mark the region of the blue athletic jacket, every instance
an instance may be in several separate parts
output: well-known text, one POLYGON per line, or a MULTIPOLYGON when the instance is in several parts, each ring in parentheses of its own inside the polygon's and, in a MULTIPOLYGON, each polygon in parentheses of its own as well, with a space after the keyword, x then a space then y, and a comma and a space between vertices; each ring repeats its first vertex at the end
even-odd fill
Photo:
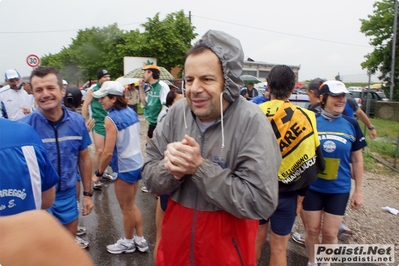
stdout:
POLYGON ((76 185, 78 174, 78 160, 79 152, 85 149, 91 144, 91 140, 85 124, 84 118, 79 114, 69 111, 63 106, 63 116, 57 126, 53 126, 43 115, 39 109, 32 113, 20 119, 19 121, 29 124, 36 130, 44 144, 51 162, 55 170, 61 178, 56 188, 57 191, 62 190, 66 190, 76 185))

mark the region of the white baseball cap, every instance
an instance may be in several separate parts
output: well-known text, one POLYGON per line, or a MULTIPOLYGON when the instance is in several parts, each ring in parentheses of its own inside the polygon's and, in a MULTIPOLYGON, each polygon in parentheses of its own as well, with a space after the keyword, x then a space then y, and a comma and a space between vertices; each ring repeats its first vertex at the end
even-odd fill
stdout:
POLYGON ((66 80, 62 80, 63 85, 68 85, 68 82, 66 80))
POLYGON ((92 93, 93 97, 97 98, 101 98, 104 97, 109 94, 114 95, 121 96, 125 95, 124 94, 125 89, 121 83, 114 81, 107 81, 103 83, 100 89, 92 93))
POLYGON ((334 80, 328 80, 330 81, 326 81, 320 86, 319 91, 319 93, 320 95, 327 94, 337 95, 350 92, 346 88, 345 84, 340 81, 334 80))
POLYGON ((13 79, 20 78, 20 75, 16 69, 8 69, 5 73, 5 79, 8 80, 13 79))

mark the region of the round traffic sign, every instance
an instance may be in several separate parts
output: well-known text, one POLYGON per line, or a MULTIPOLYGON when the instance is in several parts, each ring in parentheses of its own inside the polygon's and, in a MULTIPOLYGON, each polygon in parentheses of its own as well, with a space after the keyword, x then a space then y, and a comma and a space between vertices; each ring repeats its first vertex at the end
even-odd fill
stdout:
POLYGON ((40 65, 40 59, 37 55, 33 54, 30 54, 26 59, 27 64, 31 67, 36 67, 40 65))

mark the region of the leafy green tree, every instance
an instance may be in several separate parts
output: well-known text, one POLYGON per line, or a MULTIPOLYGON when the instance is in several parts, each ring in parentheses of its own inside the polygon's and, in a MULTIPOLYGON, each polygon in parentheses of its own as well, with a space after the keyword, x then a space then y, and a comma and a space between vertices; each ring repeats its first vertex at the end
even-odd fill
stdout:
POLYGON ((184 62, 185 53, 191 46, 191 41, 198 35, 194 33, 195 27, 191 25, 189 20, 182 11, 170 14, 168 14, 164 21, 159 21, 159 13, 157 13, 153 19, 148 19, 148 22, 143 24, 145 31, 143 34, 145 41, 142 45, 142 54, 145 56, 157 58, 158 65, 165 67, 167 70, 177 66, 181 68, 184 62))
POLYGON ((158 65, 162 66, 169 70, 174 67, 183 65, 184 61, 185 53, 191 46, 191 41, 198 35, 194 33, 195 27, 191 25, 189 19, 185 16, 183 10, 179 12, 168 14, 162 22, 159 18, 159 13, 152 19, 148 18, 148 22, 143 24, 145 31, 141 34, 139 30, 126 31, 120 30, 116 23, 103 28, 92 27, 91 29, 79 30, 76 38, 72 39, 72 44, 68 47, 63 47, 60 53, 45 55, 42 59, 42 65, 51 65, 57 67, 65 79, 72 81, 84 81, 88 79, 96 79, 96 73, 98 68, 106 68, 112 75, 115 78, 123 75, 123 56, 152 57, 157 58, 158 65))
MULTIPOLYGON (((370 38, 370 44, 375 47, 374 51, 365 56, 366 61, 362 62, 361 65, 363 69, 367 69, 370 73, 375 74, 378 70, 381 74, 378 78, 383 81, 387 81, 388 85, 384 89, 386 94, 389 95, 390 79, 392 55, 393 35, 393 28, 395 8, 395 1, 389 0, 384 0, 373 3, 374 11, 373 15, 368 15, 368 19, 360 19, 361 23, 361 32, 370 38)), ((395 58, 395 67, 394 71, 395 75, 394 82, 394 93, 393 98, 397 100, 399 99, 399 56, 398 52, 399 38, 398 40, 399 35, 397 34, 395 58)))

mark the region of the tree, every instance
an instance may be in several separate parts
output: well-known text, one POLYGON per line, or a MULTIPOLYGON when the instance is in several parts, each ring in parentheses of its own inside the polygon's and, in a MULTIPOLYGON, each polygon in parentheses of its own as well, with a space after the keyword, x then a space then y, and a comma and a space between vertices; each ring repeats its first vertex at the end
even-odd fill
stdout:
POLYGON ((183 10, 179 12, 168 14, 162 22, 159 18, 158 12, 153 19, 148 18, 148 22, 142 24, 145 30, 142 34, 138 30, 126 31, 120 30, 116 24, 101 28, 92 27, 91 29, 79 30, 76 38, 72 39, 72 44, 68 47, 63 47, 60 53, 45 55, 42 59, 42 65, 49 65, 57 67, 60 71, 63 78, 70 80, 83 81, 96 78, 96 73, 98 68, 106 68, 111 74, 115 78, 123 75, 123 56, 152 57, 157 58, 158 65, 162 66, 169 70, 174 67, 183 65, 184 61, 185 53, 191 46, 191 41, 198 35, 194 33, 195 27, 191 25, 189 19, 185 16, 183 10))
MULTIPOLYGON (((389 0, 382 0, 382 1, 374 3, 374 15, 368 15, 368 19, 360 19, 362 25, 360 31, 370 38, 370 44, 375 47, 374 51, 365 56, 366 61, 362 62, 361 65, 363 69, 367 69, 371 74, 375 74, 378 70, 381 74, 378 78, 381 80, 388 82, 388 89, 390 85, 390 79, 392 55, 393 35, 393 27, 395 7, 395 1, 389 0)), ((393 98, 398 101, 399 98, 399 81, 398 77, 399 71, 399 56, 398 52, 395 52, 395 66, 394 73, 396 74, 394 78, 394 93, 393 98)), ((398 51, 399 42, 397 37, 395 50, 398 51)), ((385 92, 388 93, 387 88, 385 92)))
POLYGON ((157 58, 158 65, 162 66, 169 70, 175 66, 182 67, 183 63, 184 63, 185 53, 191 46, 191 41, 198 35, 194 33, 195 27, 191 25, 189 21, 182 10, 180 12, 169 14, 164 21, 159 21, 159 13, 157 13, 153 19, 148 19, 148 22, 141 25, 146 29, 143 34, 145 41, 142 47, 142 52, 145 56, 157 58))

